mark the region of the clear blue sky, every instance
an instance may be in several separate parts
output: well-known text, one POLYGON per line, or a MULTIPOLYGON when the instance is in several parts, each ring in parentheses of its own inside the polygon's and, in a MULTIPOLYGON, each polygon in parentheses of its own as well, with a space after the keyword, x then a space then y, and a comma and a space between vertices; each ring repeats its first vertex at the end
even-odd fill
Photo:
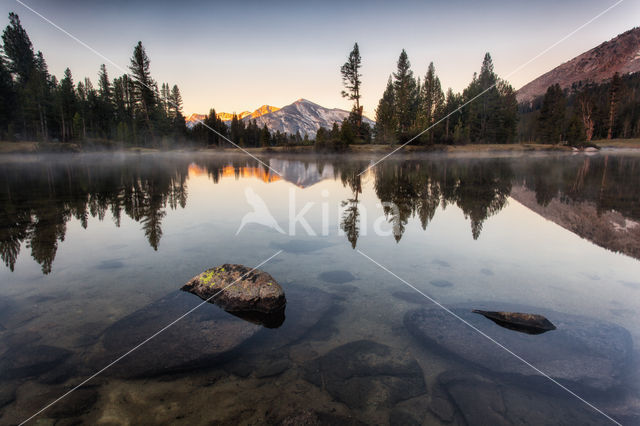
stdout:
MULTIPOLYGON (((417 1, 371 2, 311 1, 229 1, 223 2, 111 0, 107 2, 67 0, 22 0, 27 4, 123 67, 127 67, 134 45, 141 39, 151 59, 152 73, 157 81, 178 84, 183 94, 185 113, 197 112, 204 113, 211 107, 227 112, 252 110, 263 104, 283 106, 299 98, 306 98, 325 106, 349 108, 350 103, 340 97, 341 81, 339 70, 355 41, 359 43, 363 61, 363 102, 366 114, 371 117, 401 50, 406 49, 415 73, 423 77, 429 61, 433 61, 444 88, 451 87, 457 91, 463 89, 480 66, 485 51, 491 52, 497 74, 507 74, 615 2, 610 0, 524 1, 517 0, 481 2, 455 0, 443 2, 417 1)), ((88 76, 95 82, 99 65, 105 61, 71 39, 13 0, 1 0, 0 13, 5 18, 11 10, 18 13, 37 50, 43 51, 51 72, 59 77, 66 67, 70 67, 76 80, 88 76)), ((637 25, 640 14, 640 1, 627 0, 510 78, 511 85, 517 88, 559 64, 637 25)), ((111 78, 122 73, 107 63, 111 78)))

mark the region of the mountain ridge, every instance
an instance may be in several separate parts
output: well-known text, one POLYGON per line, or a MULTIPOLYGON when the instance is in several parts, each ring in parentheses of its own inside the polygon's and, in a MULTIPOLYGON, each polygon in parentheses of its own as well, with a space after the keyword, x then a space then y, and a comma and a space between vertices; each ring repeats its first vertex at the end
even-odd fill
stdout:
POLYGON ((519 103, 528 102, 545 93, 548 87, 557 83, 564 89, 570 88, 573 83, 582 82, 600 83, 609 79, 617 72, 622 75, 640 71, 640 27, 635 27, 583 53, 543 74, 520 88, 516 95, 519 103))
MULTIPOLYGON (((315 137, 317 131, 321 126, 330 130, 334 123, 340 123, 350 115, 349 111, 336 108, 327 108, 303 98, 299 98, 292 103, 279 108, 267 105, 263 105, 252 113, 246 111, 237 116, 246 123, 254 119, 259 127, 266 126, 273 133, 278 132, 292 134, 299 132, 303 137, 306 133, 311 138, 315 137)), ((187 120, 187 125, 190 129, 196 124, 198 119, 203 119, 204 115, 193 113, 187 120), (196 118, 191 120, 191 116, 196 118)), ((234 114, 220 113, 215 114, 229 125, 234 114)), ((362 121, 372 126, 376 123, 364 116, 362 121)))

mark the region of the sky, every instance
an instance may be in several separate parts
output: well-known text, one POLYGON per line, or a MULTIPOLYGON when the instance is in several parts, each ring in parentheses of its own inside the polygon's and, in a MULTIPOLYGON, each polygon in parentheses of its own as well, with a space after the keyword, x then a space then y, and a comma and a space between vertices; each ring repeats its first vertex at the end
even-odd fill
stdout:
POLYGON ((485 52, 491 52, 497 74, 505 77, 516 89, 556 66, 637 25, 640 14, 640 1, 624 0, 611 10, 518 71, 514 71, 616 2, 612 0, 523 1, 519 0, 469 1, 312 1, 228 1, 224 2, 111 0, 107 2, 92 0, 19 0, 93 49, 89 49, 41 18, 15 0, 0 0, 0 14, 6 19, 0 25, 6 26, 8 12, 17 12, 36 49, 42 51, 52 73, 60 77, 69 66, 76 82, 88 76, 95 84, 100 64, 106 63, 111 79, 124 73, 136 42, 142 41, 151 60, 152 75, 156 81, 179 85, 182 94, 185 114, 206 113, 213 107, 218 112, 251 111, 264 104, 282 107, 302 97, 327 107, 350 109, 351 102, 341 97, 342 82, 339 70, 356 41, 359 45, 362 59, 362 99, 365 115, 374 118, 377 104, 402 49, 407 51, 415 75, 423 77, 432 60, 443 87, 461 91, 479 69, 485 52))

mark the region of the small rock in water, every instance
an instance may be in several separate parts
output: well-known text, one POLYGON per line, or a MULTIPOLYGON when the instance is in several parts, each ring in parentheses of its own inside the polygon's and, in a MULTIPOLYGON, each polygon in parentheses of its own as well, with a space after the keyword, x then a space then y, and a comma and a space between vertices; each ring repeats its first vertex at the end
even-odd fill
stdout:
POLYGON ((321 273, 318 277, 323 281, 331 283, 341 284, 352 281, 356 280, 356 277, 348 271, 342 270, 336 270, 332 271, 328 271, 321 273))
POLYGON ((548 319, 541 315, 524 313, 486 311, 474 309, 472 312, 482 315, 499 325, 505 328, 529 334, 541 334, 548 331, 555 330, 556 328, 548 319))
POLYGON ((194 277, 183 286, 182 290, 195 294, 204 300, 209 300, 230 312, 239 311, 255 311, 265 313, 270 313, 278 311, 284 308, 286 301, 283 289, 268 273, 236 264, 225 264, 206 271, 194 277))

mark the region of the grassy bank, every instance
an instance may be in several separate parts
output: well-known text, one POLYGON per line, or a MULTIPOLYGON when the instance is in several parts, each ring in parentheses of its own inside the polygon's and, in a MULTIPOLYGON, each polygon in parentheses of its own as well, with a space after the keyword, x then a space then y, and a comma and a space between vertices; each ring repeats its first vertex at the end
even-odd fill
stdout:
POLYGON ((637 139, 616 139, 606 140, 608 139, 593 141, 596 145, 602 148, 623 148, 640 149, 640 139, 636 138, 637 139))

